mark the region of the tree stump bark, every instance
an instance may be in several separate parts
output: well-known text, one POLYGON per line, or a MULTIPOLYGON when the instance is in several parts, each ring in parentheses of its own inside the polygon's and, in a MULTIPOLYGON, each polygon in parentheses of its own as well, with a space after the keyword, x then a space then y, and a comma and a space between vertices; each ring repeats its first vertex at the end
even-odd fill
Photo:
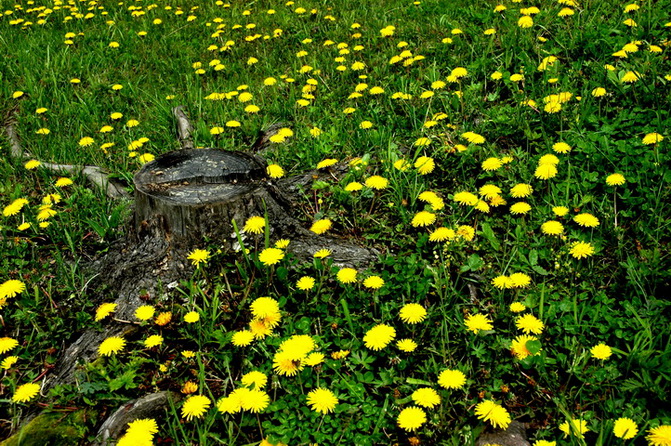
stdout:
POLYGON ((149 236, 169 240, 174 247, 186 249, 201 246, 204 240, 211 240, 229 251, 237 241, 233 222, 240 231, 248 218, 254 216, 267 216, 271 239, 285 238, 292 241, 287 251, 302 257, 312 256, 315 251, 324 248, 332 250, 336 264, 358 265, 370 262, 374 257, 374 252, 331 237, 317 236, 306 229, 294 217, 292 187, 305 176, 309 182, 314 180, 314 173, 273 183, 266 173, 266 162, 261 157, 241 152, 230 152, 214 149, 195 149, 168 153, 145 165, 135 176, 135 234, 139 241, 149 236))
POLYGON ((168 153, 145 165, 135 176, 135 227, 138 237, 142 238, 144 228, 153 220, 160 221, 161 229, 172 238, 172 243, 198 245, 202 244, 203 237, 219 241, 227 239, 233 230, 231 220, 243 223, 250 215, 264 215, 263 202, 269 202, 268 206, 274 207, 273 199, 268 196, 264 187, 266 162, 260 158, 240 152, 229 152, 211 149, 195 149, 168 153))

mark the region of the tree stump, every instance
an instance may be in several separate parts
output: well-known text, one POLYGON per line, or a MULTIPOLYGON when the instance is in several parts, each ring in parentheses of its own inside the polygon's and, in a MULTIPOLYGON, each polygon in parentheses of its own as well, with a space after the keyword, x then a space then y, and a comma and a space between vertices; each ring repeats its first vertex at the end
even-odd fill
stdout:
MULTIPOLYGON (((355 265, 369 262, 374 258, 371 251, 331 237, 317 236, 306 229, 294 217, 292 205, 297 200, 291 197, 291 186, 297 182, 296 177, 274 183, 266 174, 266 162, 261 157, 241 152, 232 152, 214 149, 197 149, 170 152, 145 165, 135 176, 135 234, 139 241, 149 237, 159 237, 170 242, 173 247, 186 249, 201 246, 204 240, 210 240, 230 251, 238 241, 232 221, 240 231, 247 219, 253 216, 267 216, 271 239, 285 238, 291 240, 288 251, 302 257, 310 256, 319 249, 326 248, 331 250, 336 263, 355 265)), ((312 172, 306 175, 311 181, 316 176, 312 172)))
MULTIPOLYGON (((363 248, 337 238, 314 234, 305 228, 306 224, 295 219, 296 191, 325 174, 314 171, 275 182, 266 175, 266 162, 260 156, 214 149, 189 149, 167 153, 144 165, 135 176, 135 212, 126 237, 112 246, 104 257, 95 261, 91 266, 96 275, 89 285, 97 294, 116 295, 116 318, 133 321, 135 309, 160 297, 190 275, 194 268, 186 257, 194 249, 212 244, 221 246, 223 250, 234 250, 238 239, 233 220, 240 231, 250 216, 267 216, 271 241, 286 238, 291 241, 286 251, 311 262, 314 252, 325 248, 331 250, 336 265, 363 266, 373 261, 378 254, 375 250, 363 248)), ((87 331, 65 349, 57 366, 46 383, 47 387, 74 382, 78 363, 91 361, 97 354, 97 347, 106 337, 119 334, 131 335, 135 325, 114 327, 103 332, 87 331)))
POLYGON ((163 231, 173 237, 173 243, 183 243, 199 246, 204 238, 222 241, 228 238, 233 230, 231 220, 243 223, 250 215, 264 215, 263 202, 274 208, 273 198, 269 198, 264 188, 266 162, 260 158, 240 152, 232 152, 210 149, 172 151, 145 165, 135 176, 135 225, 139 235, 151 220, 160 218, 163 231))
MULTIPOLYGON (((244 240, 245 234, 236 233, 233 221, 240 231, 250 216, 266 216, 271 242, 283 238, 291 240, 287 252, 311 262, 315 251, 326 248, 332 251, 331 257, 336 265, 363 266, 375 260, 377 251, 360 247, 337 238, 314 234, 305 228, 310 225, 296 220, 297 206, 301 201, 297 193, 317 179, 329 176, 343 166, 335 166, 331 172, 314 171, 274 182, 266 173, 267 162, 257 154, 209 149, 194 149, 190 137, 190 126, 181 108, 174 110, 178 123, 178 130, 183 150, 167 153, 144 165, 134 177, 135 193, 134 219, 130 222, 125 238, 114 243, 103 257, 96 260, 89 266, 93 276, 89 284, 89 292, 99 304, 105 296, 114 295, 116 306, 115 318, 132 321, 137 307, 167 296, 167 290, 176 286, 181 280, 189 277, 195 268, 187 258, 191 250, 217 244, 224 252, 236 248, 239 234, 244 240)), ((94 360, 98 355, 97 348, 105 338, 115 335, 129 336, 138 328, 134 323, 121 326, 113 325, 102 331, 92 329, 73 335, 73 342, 63 346, 63 351, 53 371, 45 379, 45 389, 75 382, 79 365, 94 360)), ((104 425, 104 437, 117 435, 130 418, 115 416, 104 425)), ((260 153, 268 143, 269 137, 265 131, 252 149, 260 153)), ((140 399, 144 410, 160 399, 140 399)))

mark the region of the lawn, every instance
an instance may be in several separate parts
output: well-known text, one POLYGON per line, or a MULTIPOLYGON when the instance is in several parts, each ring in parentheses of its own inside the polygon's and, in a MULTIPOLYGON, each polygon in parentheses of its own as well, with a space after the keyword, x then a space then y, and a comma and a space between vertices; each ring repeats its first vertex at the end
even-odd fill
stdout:
POLYGON ((169 403, 155 416, 132 420, 110 444, 245 445, 471 445, 481 436, 523 423, 531 445, 671 445, 671 133, 671 4, 667 1, 409 1, 201 1, 15 0, 0 7, 0 209, 0 438, 10 438, 5 444, 90 444, 109 415, 130 400, 165 390, 169 403), (273 220, 262 214, 234 223, 237 250, 222 240, 204 238, 190 248, 181 280, 146 294, 137 308, 121 308, 114 290, 97 286, 95 265, 133 232, 133 174, 162 154, 181 149, 172 109, 180 105, 187 111, 195 147, 247 152, 263 129, 281 127, 264 152, 269 183, 304 174, 316 178, 300 192, 292 215, 307 230, 375 251, 374 261, 342 264, 326 248, 306 257, 292 254, 292 240, 277 239, 273 220), (84 332, 114 332, 94 348, 95 359, 78 364, 73 382, 50 387, 45 381, 61 367, 60 355, 84 332), (49 163, 98 166, 126 187, 127 198, 110 198, 82 174, 55 172, 49 163))

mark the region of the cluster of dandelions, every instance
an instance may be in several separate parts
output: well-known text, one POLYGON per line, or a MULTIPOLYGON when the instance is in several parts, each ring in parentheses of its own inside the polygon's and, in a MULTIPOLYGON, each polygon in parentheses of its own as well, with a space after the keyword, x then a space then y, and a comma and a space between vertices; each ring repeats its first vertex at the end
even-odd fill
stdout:
MULTIPOLYGON (((292 335, 282 342, 272 358, 272 368, 280 376, 293 377, 306 367, 314 367, 324 362, 325 358, 324 354, 318 351, 318 345, 310 335, 292 335)), ((233 414, 243 411, 258 413, 264 411, 270 403, 270 396, 264 390, 268 380, 267 375, 257 369, 243 375, 239 386, 216 403, 217 410, 222 413, 233 414)), ((261 339, 273 334, 272 330, 278 325, 281 319, 281 314, 278 302, 270 297, 261 297, 254 300, 249 307, 254 318, 250 324, 250 329, 236 332, 232 336, 233 345, 241 347, 247 346, 255 339, 261 339)), ((306 397, 306 403, 312 410, 324 414, 334 411, 339 400, 331 390, 321 387, 309 392, 306 397)), ((210 407, 212 401, 204 395, 192 395, 182 405, 182 417, 189 419, 202 417, 210 407)), ((340 359, 346 356, 348 352, 337 352, 332 355, 334 359, 340 359)))
MULTIPOLYGON (((426 410, 435 408, 440 405, 442 398, 440 393, 432 387, 422 387, 413 391, 410 397, 414 405, 403 408, 397 417, 397 425, 402 429, 406 431, 414 431, 422 427, 427 422, 427 415, 426 410)), ((467 383, 467 377, 461 370, 455 369, 445 369, 440 372, 437 379, 437 384, 445 390, 449 391, 461 389, 467 383)))
MULTIPOLYGON (((442 398, 434 388, 425 387, 416 390, 411 397, 415 405, 402 409, 397 418, 397 425, 407 431, 414 431, 421 427, 427 420, 425 409, 430 409, 438 406, 442 398)), ((380 351, 386 348, 390 343, 396 339, 397 333, 396 328, 388 324, 377 324, 368 330, 363 337, 363 342, 366 347, 374 351, 380 351)), ((399 310, 399 318, 406 324, 413 325, 425 322, 427 315, 427 310, 422 305, 415 303, 407 303, 399 310)), ((438 384, 446 389, 459 389, 466 383, 466 376, 460 370, 444 370, 438 378, 438 384)), ((416 340, 409 338, 404 338, 396 341, 396 347, 407 355, 413 352, 419 347, 416 340)))
MULTIPOLYGON (((445 208, 444 200, 436 193, 432 191, 425 191, 419 194, 418 199, 421 202, 426 203, 425 209, 416 213, 411 220, 411 225, 416 228, 428 227, 434 224, 437 220, 437 213, 445 208)), ((475 235, 475 230, 472 226, 466 225, 459 225, 456 229, 440 226, 432 230, 429 234, 429 240, 432 242, 450 242, 460 240, 471 241, 475 235)))
POLYGON ((282 317, 278 302, 274 299, 270 297, 259 297, 252 302, 250 306, 251 312, 253 317, 249 324, 249 329, 234 332, 231 339, 234 346, 241 347, 245 347, 251 344, 255 340, 260 340, 273 333, 273 329, 279 325, 282 317))
MULTIPOLYGON (((26 215, 25 210, 29 208, 30 201, 26 198, 17 198, 3 208, 2 215, 7 218, 13 217, 13 218, 20 219, 20 223, 15 227, 17 231, 22 232, 36 226, 44 230, 51 225, 51 219, 59 213, 55 206, 62 201, 62 196, 57 193, 48 193, 42 197, 40 204, 37 207, 34 216, 26 215), (33 224, 37 221, 37 225, 33 224)), ((57 179, 53 186, 63 188, 73 184, 72 180, 68 178, 63 177, 57 179)), ((33 160, 26 163, 26 168, 31 170, 40 164, 38 160, 33 160)))

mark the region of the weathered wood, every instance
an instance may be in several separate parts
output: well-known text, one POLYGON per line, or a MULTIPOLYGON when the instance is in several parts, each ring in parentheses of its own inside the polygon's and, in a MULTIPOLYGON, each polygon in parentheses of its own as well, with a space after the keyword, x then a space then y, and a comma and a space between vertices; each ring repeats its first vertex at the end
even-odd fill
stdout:
POLYGON ((98 430, 97 439, 92 445, 97 446, 107 445, 109 441, 116 440, 125 433, 128 423, 138 419, 150 418, 154 418, 163 414, 165 409, 169 406, 170 398, 174 401, 180 399, 180 395, 173 392, 163 391, 146 395, 138 399, 128 401, 122 405, 111 415, 105 420, 98 430))
MULTIPOLYGON (((110 198, 114 199, 125 198, 129 198, 129 195, 122 184, 116 181, 110 179, 108 175, 98 166, 84 165, 70 165, 41 162, 40 167, 55 172, 66 172, 69 174, 81 174, 85 176, 89 182, 100 189, 110 198)), ((13 158, 20 158, 29 159, 34 157, 28 151, 24 151, 21 145, 19 136, 15 128, 12 116, 5 125, 5 132, 10 143, 10 152, 13 158)))
POLYGON ((481 434, 476 441, 476 446, 496 445, 505 446, 532 446, 527 439, 526 427, 523 423, 513 420, 505 430, 499 429, 495 430, 494 432, 481 434))
POLYGON ((192 139, 193 127, 189 121, 183 106, 182 105, 172 108, 173 115, 176 120, 178 139, 183 150, 188 150, 194 148, 194 144, 192 139))
POLYGON ((46 375, 44 385, 45 391, 59 384, 70 384, 75 381, 77 369, 84 363, 92 362, 99 356, 98 351, 98 347, 107 337, 114 336, 128 336, 138 329, 133 325, 116 325, 108 330, 100 332, 93 330, 87 330, 75 341, 64 347, 63 352, 60 357, 57 366, 51 374, 46 375))

